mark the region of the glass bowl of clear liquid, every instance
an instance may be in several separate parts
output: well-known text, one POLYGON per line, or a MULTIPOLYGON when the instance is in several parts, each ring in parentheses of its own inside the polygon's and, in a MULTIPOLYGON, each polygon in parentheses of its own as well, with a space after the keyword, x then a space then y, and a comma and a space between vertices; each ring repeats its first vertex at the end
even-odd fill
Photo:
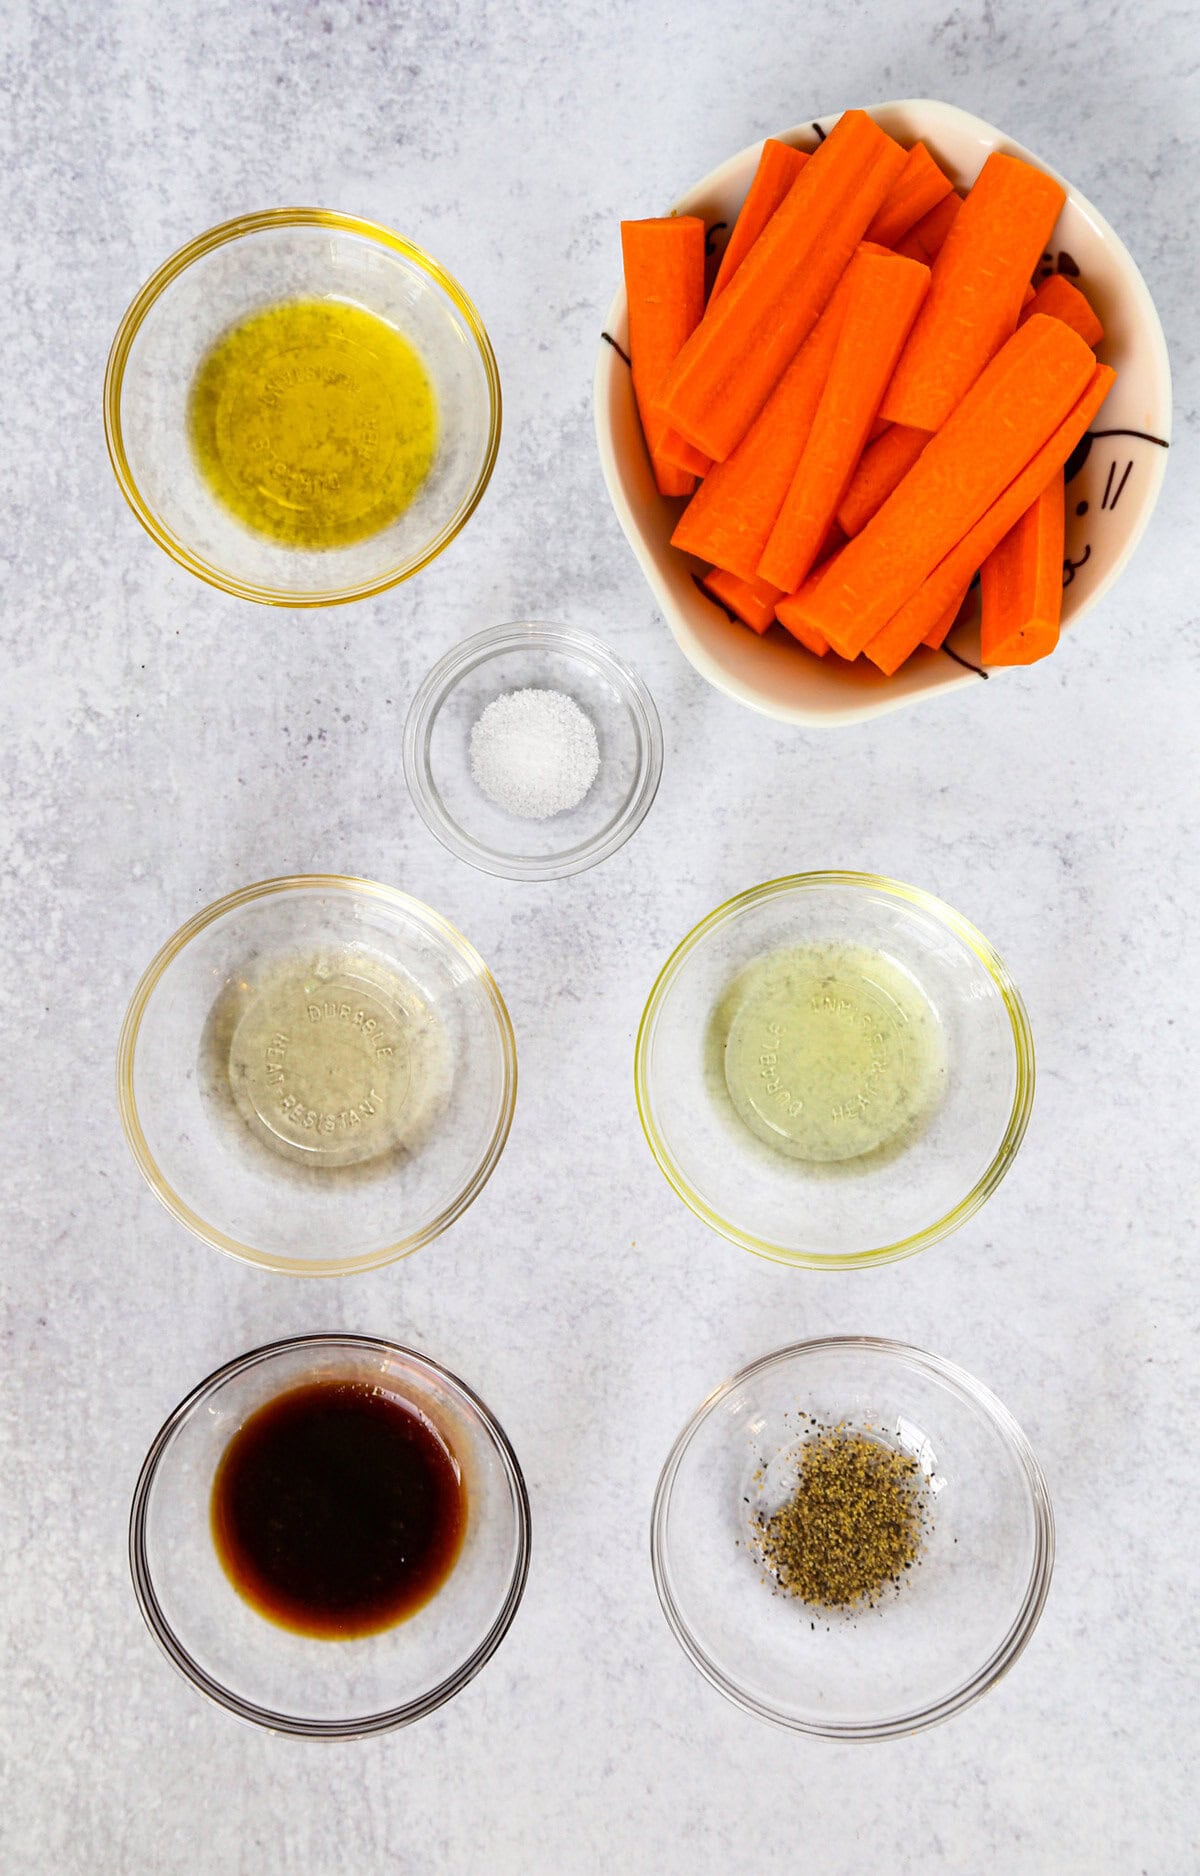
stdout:
POLYGON ((697 1215, 728 1239, 775 1261, 815 1268, 854 1268, 912 1255, 956 1229, 984 1203, 1004 1176, 1024 1137, 1034 1095, 1034 1048, 1024 1004, 1000 957, 980 932, 946 904, 917 888, 867 873, 815 872, 778 879, 746 891, 711 913, 674 949, 650 993, 635 1046, 635 1084, 640 1117, 650 1150, 672 1187, 697 1215))
POLYGON ((167 1210, 207 1243, 250 1262, 294 1274, 336 1274, 375 1267, 418 1248, 443 1231, 477 1196, 500 1158, 511 1124, 516 1092, 516 1052, 511 1023, 497 985, 473 946, 438 913, 402 892, 375 882, 323 875, 279 878, 239 889, 199 913, 170 938, 144 972, 128 1008, 118 1050, 118 1095, 123 1128, 139 1169, 167 1210))

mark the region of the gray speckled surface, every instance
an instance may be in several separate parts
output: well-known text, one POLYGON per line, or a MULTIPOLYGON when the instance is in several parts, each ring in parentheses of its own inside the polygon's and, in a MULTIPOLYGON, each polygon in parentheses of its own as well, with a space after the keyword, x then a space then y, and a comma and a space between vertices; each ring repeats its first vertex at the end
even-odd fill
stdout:
POLYGON ((5 1778, 0 1857, 11 1870, 105 1873, 565 1872, 1018 1872, 1178 1876, 1194 1865, 1196 1463, 1193 993, 1195 621, 1197 121, 1194 13, 1170 2, 907 9, 861 0, 837 10, 715 6, 484 4, 9 3, 0 26, 6 303, 2 413, 4 1082, 5 1778), (1176 455, 1152 529, 1123 581, 1050 666, 846 733, 807 737, 754 718, 708 690, 675 653, 607 506, 592 440, 589 390, 595 337, 616 276, 618 215, 653 213, 724 155, 770 129, 849 101, 915 94, 952 98, 1007 128, 1074 178, 1127 238, 1160 304, 1176 371, 1176 455), (144 1632, 126 1581, 124 1521, 141 1454, 167 1409, 220 1360, 272 1335, 325 1325, 396 1333, 459 1368, 497 1409, 524 1460, 534 1505, 535 1557, 526 1601, 502 1652, 460 1698, 418 1728, 358 1747, 316 1748, 246 1732, 172 1676, 144 1632), (649 1496, 667 1445, 700 1396, 731 1368, 787 1337, 854 1328, 911 1338, 964 1363, 1009 1403, 1044 1459, 1060 1519, 1058 1573, 1040 1630, 1008 1680, 950 1726, 882 1748, 805 1743, 741 1716, 694 1676, 659 1617, 645 1552, 649 1496), (494 965, 518 1029, 523 1085, 508 1153, 478 1205, 438 1244, 382 1274, 320 1286, 266 1277, 192 1243, 142 1188, 118 1133, 111 1065, 120 1016, 141 964, 181 919, 238 881, 313 867, 367 873, 410 889, 455 919, 494 965), (664 952, 711 905, 760 877, 820 863, 877 868, 932 887, 995 940, 1027 994, 1040 1054, 1040 1095, 1021 1160, 992 1203, 958 1236, 912 1262, 845 1278, 786 1273, 724 1245, 673 1200, 641 1144, 629 1084, 635 1019, 664 952), (172 567, 126 512, 106 463, 98 400, 110 334, 135 285, 181 240, 240 209, 290 201, 325 202, 393 224, 430 248, 469 286, 492 329, 505 384, 506 432, 493 488, 465 536, 413 585, 351 610, 288 616, 225 600, 172 567), (425 666, 467 628, 524 613, 596 628, 639 665, 663 709, 668 761, 660 800, 638 839, 602 870, 528 890, 475 876, 437 848, 406 804, 398 756, 404 706, 425 666))

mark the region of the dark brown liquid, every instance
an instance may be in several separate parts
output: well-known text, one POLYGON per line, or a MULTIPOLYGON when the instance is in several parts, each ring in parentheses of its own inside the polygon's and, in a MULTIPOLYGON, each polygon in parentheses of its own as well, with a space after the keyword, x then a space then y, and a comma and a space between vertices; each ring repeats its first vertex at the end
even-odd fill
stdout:
POLYGON ((377 1632, 413 1613, 439 1590, 456 1562, 466 1524, 466 1494, 452 1453, 431 1423, 409 1405, 356 1380, 310 1383, 282 1394, 255 1412, 230 1440, 217 1469, 212 1496, 212 1530, 220 1560, 236 1588, 265 1617, 294 1631, 323 1638, 346 1639, 377 1632))

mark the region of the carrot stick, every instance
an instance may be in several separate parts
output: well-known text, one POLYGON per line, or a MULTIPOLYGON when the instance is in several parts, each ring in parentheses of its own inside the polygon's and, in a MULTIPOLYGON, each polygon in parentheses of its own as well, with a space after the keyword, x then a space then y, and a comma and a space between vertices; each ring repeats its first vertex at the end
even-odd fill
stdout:
POLYGON ((953 189, 903 237, 894 243, 895 250, 903 255, 929 264, 937 257, 962 205, 963 197, 953 189))
POLYGON ((716 461, 724 460, 742 438, 813 325, 902 164, 905 152, 861 111, 847 111, 807 163, 737 271, 680 352, 659 395, 658 408, 664 420, 716 461))
POLYGON ((839 525, 848 537, 859 533, 915 463, 929 440, 929 432, 893 424, 865 450, 839 504, 837 513, 839 525))
POLYGON ((939 650, 957 621, 960 610, 970 591, 971 584, 969 580, 954 599, 932 629, 923 640, 924 645, 933 650, 939 650))
POLYGON ((760 636, 775 622, 775 607, 781 593, 764 581, 744 581, 726 570, 713 567, 701 580, 702 586, 723 605, 760 636))
POLYGON ((685 440, 675 431, 669 427, 663 431, 658 443, 658 453, 663 460, 690 475, 702 478, 712 466, 711 459, 685 440))
POLYGON ((1053 651, 1058 643, 1062 604, 1065 509, 1064 479, 1057 470, 1036 499, 984 560, 981 567, 981 660, 986 666, 1031 664, 1053 651))
POLYGON ((842 656, 856 657, 963 537, 1057 429, 1090 380, 1095 360, 1082 339, 1059 321, 1036 315, 1009 339, 880 510, 807 587, 807 618, 842 656))
POLYGON ((891 247, 952 191, 952 185, 922 142, 917 141, 909 150, 905 165, 866 232, 866 238, 891 247))
POLYGON ((1016 327, 1025 286, 1040 257, 1065 199, 1065 192, 1050 176, 1017 159, 996 152, 989 156, 955 220, 934 265, 930 288, 881 408, 881 414, 890 421, 931 430, 939 428, 1016 327))
POLYGON ((780 204, 808 159, 808 154, 773 138, 768 138, 764 142, 756 172, 726 245, 710 294, 710 304, 725 287, 780 204))
POLYGON ((815 326, 749 430, 725 462, 716 465, 683 512, 672 536, 673 545, 751 581, 757 577, 757 566, 803 450, 833 358, 838 334, 850 291, 852 268, 847 269, 815 326))
POLYGON ((704 306, 705 224, 699 217, 673 217, 621 222, 621 235, 628 310, 633 385, 658 491, 666 497, 691 493, 695 480, 662 457, 660 445, 666 426, 653 410, 652 401, 686 339, 700 321, 704 306))
POLYGON ((1067 415, 1018 474, 867 647, 867 655, 889 676, 899 667, 943 615, 952 598, 1021 517, 1075 448, 1102 404, 1116 375, 1108 366, 1096 365, 1085 389, 1067 415))
POLYGON ((1075 331, 1094 349, 1103 340, 1103 327, 1085 295, 1062 275, 1051 275, 1041 283, 1032 295, 1018 322, 1023 323, 1032 313, 1039 312, 1060 319, 1075 331))
POLYGON ((823 657, 827 654, 830 648, 827 640, 803 618, 795 615, 788 616, 787 609, 788 601, 787 596, 780 596, 777 603, 775 615, 778 620, 797 641, 816 656, 823 657))
POLYGON ((804 450, 759 565, 758 574, 786 593, 795 590, 813 566, 867 440, 870 426, 929 283, 929 269, 901 257, 860 252, 851 263, 849 296, 832 364, 804 450))

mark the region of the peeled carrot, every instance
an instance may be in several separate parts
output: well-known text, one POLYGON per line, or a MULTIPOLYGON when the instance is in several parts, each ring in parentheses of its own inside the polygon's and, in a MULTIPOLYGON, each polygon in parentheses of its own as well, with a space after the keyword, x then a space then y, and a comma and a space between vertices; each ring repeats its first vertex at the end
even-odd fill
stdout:
POLYGON ((661 434, 658 445, 658 453, 663 460, 692 476, 702 478, 712 466, 711 460, 668 426, 661 434))
POLYGON ((968 581, 946 609, 942 616, 923 640, 924 645, 933 650, 939 650, 957 621, 960 610, 970 591, 970 581, 968 581))
POLYGON ((929 263, 936 259, 961 208, 963 199, 958 192, 952 190, 899 240, 894 243, 896 251, 908 257, 929 263))
MULTIPOLYGON (((1023 468, 867 646, 867 655, 886 673, 891 675, 923 640, 945 612, 954 595, 995 548, 1065 462, 1087 430, 1117 375, 1107 366, 1095 365, 1086 387, 1061 422, 1023 468)), ((783 601, 777 610, 782 617, 783 601)))
POLYGON ((838 507, 837 516, 839 524, 847 537, 859 533, 915 463, 929 440, 929 432, 892 424, 864 451, 838 507))
POLYGON ((1094 358, 1080 337, 1059 321, 1035 315, 1009 339, 880 510, 807 587, 806 617, 842 656, 856 657, 1052 436, 1090 380, 1094 358))
POLYGON ((662 419, 717 462, 725 459, 742 438, 813 325, 905 159, 905 152, 861 111, 847 111, 806 164, 740 266, 681 351, 660 392, 656 408, 662 419))
POLYGON ((1080 335, 1094 349, 1103 339, 1103 327, 1085 295, 1062 275, 1052 275, 1041 282, 1022 313, 1019 323, 1023 323, 1032 313, 1039 312, 1060 319, 1080 335))
POLYGON ((981 658, 985 665, 1031 664, 1053 651, 1058 643, 1062 603, 1065 512, 1064 479, 1057 470, 1040 494, 986 558, 981 565, 981 658))
POLYGON ((891 247, 952 191, 952 184, 922 142, 918 141, 909 148, 905 165, 866 232, 866 238, 891 247))
POLYGON ((859 252, 851 264, 847 304, 832 363, 807 442, 758 567, 758 574, 784 592, 794 591, 812 568, 865 445, 873 419, 929 283, 929 269, 899 256, 859 252))
POLYGON ((778 589, 761 580, 747 582, 726 570, 714 567, 701 580, 701 586, 760 636, 775 622, 775 606, 781 595, 778 589))
POLYGON ((772 137, 764 142, 756 172, 726 245, 710 294, 710 304, 726 286, 792 185, 809 155, 772 137))
POLYGON ((699 217, 670 217, 621 222, 621 235, 628 308, 630 354, 634 389, 658 490, 667 497, 691 493, 695 480, 661 456, 660 445, 666 426, 653 410, 653 401, 682 346, 700 321, 704 307, 705 224, 699 217))
POLYGON ((954 221, 933 268, 930 288, 883 403, 881 414, 890 421, 931 430, 937 430, 1016 328, 1024 289, 1040 257, 1066 197, 1063 189, 1051 177, 1018 159, 999 153, 990 154, 954 221))
POLYGON ((827 654, 830 648, 827 640, 801 617, 787 615, 787 597, 781 595, 777 603, 775 615, 778 620, 799 643, 816 656, 823 657, 827 654))
POLYGON ((757 567, 803 450, 832 360, 851 285, 852 268, 847 269, 814 327, 749 430, 725 462, 715 466, 683 512, 672 536, 671 544, 751 581, 757 577, 757 567))

